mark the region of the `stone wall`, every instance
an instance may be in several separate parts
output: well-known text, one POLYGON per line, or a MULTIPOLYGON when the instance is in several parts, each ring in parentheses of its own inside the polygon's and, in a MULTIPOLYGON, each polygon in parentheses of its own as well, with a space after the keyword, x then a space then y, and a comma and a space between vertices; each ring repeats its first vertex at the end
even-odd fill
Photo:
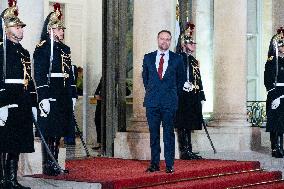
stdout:
POLYGON ((273 13, 273 31, 276 31, 277 27, 278 29, 279 27, 284 25, 284 1, 282 0, 276 0, 272 1, 273 3, 272 11, 273 13))

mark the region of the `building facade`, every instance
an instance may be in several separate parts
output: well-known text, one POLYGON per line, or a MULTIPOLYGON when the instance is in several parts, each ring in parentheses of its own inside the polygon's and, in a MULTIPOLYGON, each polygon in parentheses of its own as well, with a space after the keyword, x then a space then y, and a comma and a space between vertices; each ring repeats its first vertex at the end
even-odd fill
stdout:
MULTIPOLYGON (((82 127, 84 136, 89 144, 95 143, 95 136, 94 115, 95 105, 91 103, 94 91, 103 74, 106 86, 105 91, 105 112, 106 118, 104 122, 107 126, 107 133, 108 143, 107 154, 115 156, 148 159, 147 153, 130 155, 134 148, 139 148, 148 143, 147 124, 143 105, 144 91, 141 75, 143 54, 157 49, 156 36, 159 30, 166 29, 176 33, 176 0, 165 1, 161 0, 118 0, 116 5, 110 1, 94 0, 57 0, 63 7, 66 30, 65 43, 71 47, 72 58, 75 65, 83 67, 83 96, 79 98, 76 115, 80 126, 82 127), (132 30, 132 68, 130 78, 125 78, 129 75, 120 74, 120 82, 127 79, 132 81, 133 86, 132 95, 133 101, 131 118, 125 132, 120 132, 119 124, 113 124, 113 120, 121 120, 118 114, 125 114, 126 112, 122 105, 117 105, 110 102, 115 102, 117 86, 115 82, 116 72, 125 72, 121 57, 111 56, 122 51, 113 51, 117 45, 122 49, 130 47, 125 42, 122 31, 124 20, 132 30), (121 11, 128 10, 130 2, 133 13, 127 14, 121 11), (111 106, 113 111, 107 112, 111 106), (130 15, 133 22, 129 22, 130 15), (113 114, 119 118, 114 119, 113 114)), ((283 0, 247 0, 233 1, 229 3, 225 0, 179 0, 180 7, 188 11, 188 18, 196 24, 196 30, 194 35, 197 42, 196 58, 201 62, 201 69, 206 97, 204 113, 210 115, 212 121, 209 125, 213 138, 217 141, 219 150, 251 150, 250 142, 252 131, 247 121, 247 101, 253 100, 262 101, 266 99, 266 92, 263 83, 263 73, 270 39, 275 32, 277 28, 284 25, 284 19, 283 14, 284 4, 283 0), (235 139, 230 145, 224 145, 233 135, 235 139)), ((53 0, 18 0, 20 16, 27 25, 24 35, 23 45, 32 54, 36 45, 39 41, 41 31, 44 19, 52 8, 53 0)), ((202 148, 205 134, 195 132, 196 142, 195 147, 202 148)), ((7 6, 6 0, 1 0, 0 9, 4 10, 7 6)), ((173 40, 172 51, 175 46, 173 40)))

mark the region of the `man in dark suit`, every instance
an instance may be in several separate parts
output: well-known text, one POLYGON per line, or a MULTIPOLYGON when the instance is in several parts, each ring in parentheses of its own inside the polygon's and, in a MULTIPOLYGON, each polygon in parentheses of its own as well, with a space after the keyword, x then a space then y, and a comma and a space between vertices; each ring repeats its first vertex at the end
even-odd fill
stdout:
POLYGON ((146 172, 152 172, 159 171, 160 154, 161 150, 160 145, 160 125, 162 122, 163 130, 164 154, 166 165, 166 173, 173 173, 174 171, 173 165, 174 165, 175 150, 174 119, 178 104, 178 95, 182 89, 182 86, 185 80, 183 75, 184 69, 182 58, 177 54, 169 50, 172 37, 170 31, 163 30, 158 33, 157 39, 158 43, 158 50, 145 55, 143 61, 143 71, 142 73, 144 86, 146 92, 144 100, 144 107, 146 107, 146 114, 149 127, 150 135, 151 159, 151 163, 146 172))

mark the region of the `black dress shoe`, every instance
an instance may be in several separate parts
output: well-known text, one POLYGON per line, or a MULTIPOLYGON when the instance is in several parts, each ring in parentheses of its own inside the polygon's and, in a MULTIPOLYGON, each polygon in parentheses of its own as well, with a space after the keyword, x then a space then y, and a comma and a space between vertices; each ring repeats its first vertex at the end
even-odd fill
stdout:
POLYGON ((172 167, 166 167, 166 173, 174 173, 174 168, 172 167))
POLYGON ((151 164, 147 169, 146 172, 151 172, 160 171, 160 167, 159 166, 155 164, 151 164))

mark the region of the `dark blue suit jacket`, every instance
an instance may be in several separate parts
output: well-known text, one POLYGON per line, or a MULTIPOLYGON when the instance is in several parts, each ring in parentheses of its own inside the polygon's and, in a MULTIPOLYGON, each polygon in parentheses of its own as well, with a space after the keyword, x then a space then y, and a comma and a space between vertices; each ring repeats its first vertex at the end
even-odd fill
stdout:
POLYGON ((146 92, 144 100, 144 107, 157 107, 170 108, 176 110, 178 105, 178 95, 181 91, 185 81, 184 70, 184 66, 183 61, 181 56, 169 50, 169 57, 168 66, 166 71, 162 80, 160 80, 158 74, 155 63, 156 59, 157 51, 155 51, 145 55, 143 61, 143 70, 142 74, 144 86, 146 92))

